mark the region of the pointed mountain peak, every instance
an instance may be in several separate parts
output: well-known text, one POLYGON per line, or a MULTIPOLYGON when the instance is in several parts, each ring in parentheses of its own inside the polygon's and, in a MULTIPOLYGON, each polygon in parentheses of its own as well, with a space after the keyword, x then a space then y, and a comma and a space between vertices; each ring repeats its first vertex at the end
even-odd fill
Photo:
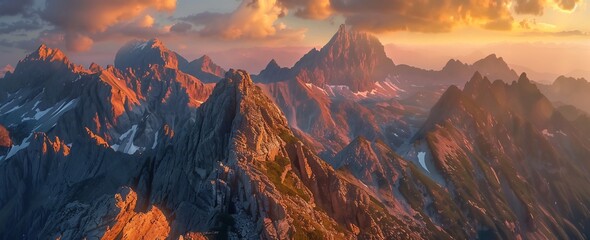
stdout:
POLYGON ((483 76, 477 71, 476 71, 472 77, 471 80, 466 83, 464 88, 464 92, 468 94, 475 95, 477 95, 489 90, 491 88, 492 84, 488 78, 483 76))
POLYGON ((528 78, 526 73, 524 71, 520 76, 518 80, 518 83, 521 84, 529 84, 530 82, 529 78, 528 78))
POLYGON ((225 74, 225 78, 222 81, 231 86, 242 86, 245 88, 254 87, 254 84, 249 74, 244 70, 239 70, 231 69, 225 74))
MULTIPOLYGON (((333 45, 339 46, 337 45, 360 44, 364 44, 369 43, 367 44, 382 45, 377 38, 370 34, 352 29, 348 29, 344 24, 342 24, 326 46, 323 48, 333 45)), ((339 47, 345 47, 344 45, 339 47)))
POLYGON ((37 49, 37 50, 32 53, 25 58, 25 60, 30 61, 47 61, 51 62, 56 61, 67 63, 69 63, 69 61, 65 54, 60 50, 56 48, 54 49, 53 49, 49 47, 45 44, 41 44, 37 49))
POLYGON ((484 58, 480 60, 479 60, 473 64, 474 66, 483 65, 496 67, 500 67, 504 68, 504 67, 508 68, 508 64, 506 63, 502 57, 499 57, 495 54, 490 54, 484 58))
POLYGON ((491 54, 484 58, 485 59, 492 60, 496 60, 501 59, 503 58, 498 58, 496 54, 494 53, 491 54))
POLYGON ((347 28, 345 24, 341 24, 339 27, 338 31, 337 31, 336 35, 346 35, 347 31, 347 28))
POLYGON ((267 64, 266 69, 279 69, 281 68, 279 64, 277 63, 275 59, 273 59, 267 64))
POLYGON ((465 68, 465 64, 458 60, 454 59, 450 59, 445 65, 442 70, 443 71, 457 71, 465 68))
POLYGON ((214 63, 212 59, 207 55, 203 55, 203 56, 187 64, 186 67, 181 68, 182 71, 187 73, 197 78, 203 82, 208 83, 214 83, 218 81, 226 75, 226 70, 214 63))
POLYGON ((483 80, 483 76, 478 72, 480 71, 476 71, 472 77, 470 81, 479 81, 483 80))
POLYGON ((370 141, 363 136, 359 136, 353 140, 350 145, 355 145, 366 144, 370 144, 370 141))
POLYGON ((166 48, 161 40, 157 38, 153 38, 148 41, 148 45, 152 47, 152 48, 157 47, 159 47, 166 48))
POLYGON ((105 69, 101 66, 93 62, 92 62, 90 66, 89 65, 89 70, 90 70, 94 73, 100 72, 104 70, 105 69))
POLYGON ((131 68, 136 69, 138 68, 143 69, 148 68, 152 65, 159 65, 168 68, 178 69, 179 65, 179 55, 170 50, 158 39, 154 38, 146 41, 144 40, 133 40, 124 45, 117 53, 115 59, 115 66, 120 69, 131 68))
POLYGON ((343 24, 340 28, 326 45, 318 51, 312 50, 297 62, 293 68, 295 75, 313 72, 324 75, 321 77, 316 76, 315 79, 306 79, 305 82, 310 82, 318 86, 331 85, 344 85, 349 87, 351 91, 356 92, 368 91, 373 89, 375 82, 384 81, 389 75, 394 66, 393 61, 387 57, 384 47, 376 37, 367 33, 358 31, 353 29, 348 29, 343 24))
POLYGON ((207 55, 204 55, 198 59, 199 61, 204 62, 212 62, 212 61, 211 57, 207 55))
POLYGON ((435 109, 445 109, 449 106, 458 105, 461 100, 462 100, 464 92, 456 86, 455 85, 451 85, 443 94, 440 98, 436 105, 432 108, 435 109))

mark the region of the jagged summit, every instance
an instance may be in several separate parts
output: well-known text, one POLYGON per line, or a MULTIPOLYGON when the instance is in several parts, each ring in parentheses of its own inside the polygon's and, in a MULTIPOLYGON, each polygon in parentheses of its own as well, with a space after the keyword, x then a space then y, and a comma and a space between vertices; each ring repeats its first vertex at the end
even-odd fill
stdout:
POLYGON ((225 76, 226 70, 221 67, 214 62, 208 55, 203 55, 203 56, 187 64, 186 67, 181 68, 181 70, 197 78, 203 82, 208 83, 214 83, 218 81, 225 76))
POLYGON ((117 53, 115 59, 115 66, 118 68, 123 70, 127 68, 138 69, 144 69, 156 64, 168 68, 177 69, 186 65, 188 61, 166 47, 163 42, 158 39, 151 39, 149 40, 133 40, 124 45, 117 53))
POLYGON ((92 62, 90 66, 89 65, 89 70, 94 73, 100 72, 104 70, 104 68, 96 63, 92 62))
POLYGON ((385 80, 394 67, 393 61, 387 57, 383 46, 377 38, 367 33, 348 29, 343 24, 338 31, 324 47, 319 50, 312 50, 296 63, 293 69, 295 76, 305 80, 318 86, 331 85, 344 85, 349 87, 354 92, 371 90, 375 82, 385 80))
POLYGON ((65 54, 60 50, 56 48, 55 49, 51 48, 50 48, 45 44, 41 44, 37 49, 37 50, 32 53, 25 58, 25 62, 26 60, 30 60, 55 61, 68 62, 69 64, 69 61, 65 54))
POLYGON ((279 64, 277 63, 275 59, 273 59, 267 64, 266 69, 279 69, 281 68, 279 64))
POLYGON ((519 77, 518 82, 521 83, 530 83, 530 81, 526 73, 527 72, 523 72, 519 77))

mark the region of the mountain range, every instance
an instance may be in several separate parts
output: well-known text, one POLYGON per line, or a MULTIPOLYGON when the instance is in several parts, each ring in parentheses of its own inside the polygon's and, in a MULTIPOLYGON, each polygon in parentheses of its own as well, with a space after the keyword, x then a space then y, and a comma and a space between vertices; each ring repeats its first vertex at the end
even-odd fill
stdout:
POLYGON ((524 73, 519 75, 500 57, 493 54, 470 65, 451 59, 441 71, 425 70, 405 65, 395 65, 375 36, 342 26, 323 48, 309 51, 292 67, 281 67, 273 59, 262 72, 252 76, 244 70, 224 69, 206 55, 190 62, 157 39, 129 41, 117 53, 112 66, 92 65, 87 68, 72 63, 62 51, 43 45, 23 59, 0 80, 0 239, 393 239, 588 239, 590 230, 590 161, 590 136, 586 80, 561 77, 551 85, 536 84, 524 73))

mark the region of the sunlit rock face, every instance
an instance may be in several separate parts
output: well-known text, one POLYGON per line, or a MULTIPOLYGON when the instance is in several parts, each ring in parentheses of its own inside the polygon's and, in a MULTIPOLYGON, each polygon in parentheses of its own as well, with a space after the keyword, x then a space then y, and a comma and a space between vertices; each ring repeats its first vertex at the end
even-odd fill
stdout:
POLYGON ((260 81, 265 82, 273 82, 293 78, 298 79, 306 83, 310 83, 323 88, 329 85, 334 86, 345 86, 353 92, 361 92, 374 90, 374 83, 387 80, 394 66, 393 61, 386 56, 383 46, 378 39, 370 34, 349 29, 345 26, 341 25, 340 29, 324 47, 319 50, 313 49, 304 56, 289 70, 281 70, 275 62, 271 61, 265 70, 260 75, 260 81))

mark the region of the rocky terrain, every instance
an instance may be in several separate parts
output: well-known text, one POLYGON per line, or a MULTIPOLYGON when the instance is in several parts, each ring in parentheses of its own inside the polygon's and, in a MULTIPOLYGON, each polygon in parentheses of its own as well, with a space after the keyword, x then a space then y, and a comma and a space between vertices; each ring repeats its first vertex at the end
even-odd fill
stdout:
POLYGON ((452 60, 440 71, 429 71, 392 63, 375 36, 342 27, 321 50, 312 50, 292 67, 281 67, 273 59, 263 71, 253 76, 242 70, 224 70, 206 55, 190 62, 156 39, 131 41, 119 50, 112 66, 92 65, 87 68, 72 63, 62 51, 42 45, 18 63, 13 72, 0 79, 0 239, 587 239, 590 231, 590 159, 590 119, 581 104, 565 96, 574 91, 569 82, 583 84, 583 80, 561 79, 552 86, 541 86, 530 81, 525 74, 519 76, 499 57, 492 55, 471 65, 452 60))

